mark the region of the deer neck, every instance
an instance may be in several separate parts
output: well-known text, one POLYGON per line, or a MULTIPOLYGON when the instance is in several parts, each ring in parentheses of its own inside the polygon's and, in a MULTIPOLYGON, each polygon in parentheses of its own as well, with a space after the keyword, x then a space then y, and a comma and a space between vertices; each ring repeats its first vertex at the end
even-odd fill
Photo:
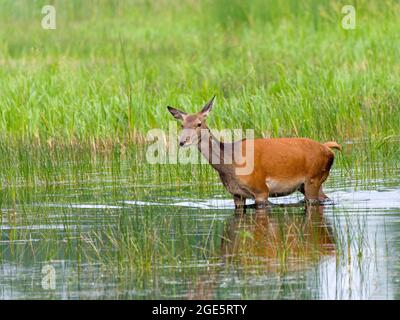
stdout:
POLYGON ((220 172, 226 170, 228 165, 224 163, 224 157, 225 143, 221 142, 213 135, 208 127, 202 130, 201 137, 198 144, 198 149, 207 160, 213 168, 220 172))

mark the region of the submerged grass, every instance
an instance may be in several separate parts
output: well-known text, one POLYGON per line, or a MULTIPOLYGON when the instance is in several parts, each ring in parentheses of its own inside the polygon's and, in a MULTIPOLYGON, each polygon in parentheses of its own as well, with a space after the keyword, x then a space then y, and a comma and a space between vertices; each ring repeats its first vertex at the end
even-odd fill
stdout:
MULTIPOLYGON (((176 205, 183 201, 198 201, 215 197, 230 198, 209 165, 150 165, 143 161, 143 152, 137 148, 127 149, 122 154, 118 146, 106 153, 94 152, 86 148, 65 147, 39 148, 22 144, 18 153, 6 152, 10 146, 4 145, 2 156, 4 160, 0 173, 3 187, 0 196, 1 219, 0 232, 0 260, 4 265, 15 263, 19 268, 37 266, 47 263, 58 266, 64 262, 69 264, 72 292, 80 292, 77 277, 87 280, 84 270, 93 269, 93 282, 100 286, 117 286, 115 294, 101 294, 110 297, 178 297, 207 298, 212 291, 214 296, 230 297, 223 286, 240 290, 242 297, 251 297, 261 293, 251 286, 252 282, 262 283, 272 290, 267 297, 278 297, 282 294, 304 294, 305 290, 298 288, 296 283, 262 282, 275 277, 301 277, 302 272, 314 267, 325 258, 336 256, 339 268, 353 262, 359 264, 371 254, 370 241, 365 235, 365 215, 356 218, 339 211, 344 217, 344 223, 336 218, 334 209, 327 208, 335 216, 322 219, 323 211, 306 212, 302 207, 278 207, 267 213, 250 212, 246 215, 235 215, 232 209, 198 209, 176 205), (151 205, 137 205, 130 201, 142 201, 151 205), (235 277, 241 278, 240 283, 234 281, 235 277), (215 287, 218 282, 223 287, 215 287)), ((340 167, 334 171, 327 183, 328 188, 366 188, 386 177, 394 178, 378 185, 392 187, 399 169, 391 161, 381 166, 379 171, 355 167, 347 172, 340 167)), ((36 294, 48 294, 35 286, 36 294)), ((350 153, 355 160, 358 155, 350 153)), ((42 277, 39 269, 37 277, 42 277)))
MULTIPOLYGON (((193 112, 215 93, 218 99, 209 120, 211 128, 254 128, 258 137, 307 136, 320 141, 335 140, 343 145, 343 152, 337 155, 328 187, 340 189, 373 189, 375 185, 398 188, 400 129, 398 39, 398 1, 357 1, 357 29, 345 32, 340 26, 342 1, 241 1, 237 0, 199 1, 54 1, 57 12, 57 29, 53 31, 40 29, 41 8, 47 1, 0 1, 0 160, 0 259, 5 273, 12 264, 31 268, 47 263, 72 265, 71 286, 89 288, 86 282, 117 286, 108 296, 117 297, 121 292, 129 297, 177 297, 184 292, 191 298, 220 297, 239 298, 223 292, 224 288, 235 288, 245 297, 298 297, 308 298, 318 294, 297 286, 305 286, 305 281, 282 281, 281 276, 297 274, 298 269, 313 265, 334 248, 338 267, 362 259, 374 251, 365 233, 367 223, 363 215, 356 220, 345 213, 343 219, 328 219, 334 223, 317 220, 319 212, 306 216, 303 209, 276 208, 268 215, 233 216, 233 210, 204 210, 168 205, 172 202, 189 201, 215 197, 228 198, 216 174, 209 165, 176 164, 151 165, 146 162, 146 132, 152 128, 167 128, 171 118, 165 107, 170 104, 193 112), (256 288, 235 280, 250 282, 258 275, 256 288), (269 282, 261 277, 277 274, 278 280, 269 282), (134 205, 128 201, 151 202, 152 206, 134 205)), ((32 286, 40 297, 40 288, 32 286)))

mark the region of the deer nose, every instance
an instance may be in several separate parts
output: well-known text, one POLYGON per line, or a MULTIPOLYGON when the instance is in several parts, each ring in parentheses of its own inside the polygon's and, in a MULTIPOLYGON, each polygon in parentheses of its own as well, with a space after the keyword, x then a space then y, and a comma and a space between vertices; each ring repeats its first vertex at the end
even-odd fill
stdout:
POLYGON ((185 145, 190 139, 190 138, 188 135, 187 137, 180 141, 179 144, 181 147, 185 145))

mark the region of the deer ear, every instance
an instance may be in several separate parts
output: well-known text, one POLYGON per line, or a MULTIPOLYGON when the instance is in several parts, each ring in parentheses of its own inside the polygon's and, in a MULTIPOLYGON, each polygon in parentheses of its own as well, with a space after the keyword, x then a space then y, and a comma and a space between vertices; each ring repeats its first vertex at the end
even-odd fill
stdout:
POLYGON ((200 112, 205 118, 211 110, 212 108, 215 97, 215 94, 210 101, 206 104, 205 104, 200 112))
POLYGON ((179 120, 183 120, 185 118, 183 117, 187 115, 188 114, 184 112, 169 106, 167 107, 169 112, 173 115, 175 119, 179 120))

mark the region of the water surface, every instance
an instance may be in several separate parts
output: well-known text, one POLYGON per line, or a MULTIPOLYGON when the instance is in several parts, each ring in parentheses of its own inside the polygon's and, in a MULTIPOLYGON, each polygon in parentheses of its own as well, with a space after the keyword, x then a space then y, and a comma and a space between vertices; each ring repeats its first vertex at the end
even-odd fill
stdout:
POLYGON ((133 178, 128 171, 90 170, 83 168, 77 180, 55 178, 42 185, 39 178, 32 184, 23 179, 11 190, 3 187, 1 210, 0 239, 0 298, 5 299, 105 299, 151 299, 155 298, 212 299, 400 299, 400 181, 398 169, 393 169, 382 178, 376 178, 372 181, 362 178, 344 179, 340 170, 333 171, 325 191, 335 201, 333 205, 305 207, 299 194, 271 200, 275 205, 267 210, 235 211, 232 200, 214 177, 199 193, 192 190, 197 181, 180 181, 174 184, 147 179, 145 175, 133 178), (54 288, 49 287, 48 266, 55 270, 54 288))

